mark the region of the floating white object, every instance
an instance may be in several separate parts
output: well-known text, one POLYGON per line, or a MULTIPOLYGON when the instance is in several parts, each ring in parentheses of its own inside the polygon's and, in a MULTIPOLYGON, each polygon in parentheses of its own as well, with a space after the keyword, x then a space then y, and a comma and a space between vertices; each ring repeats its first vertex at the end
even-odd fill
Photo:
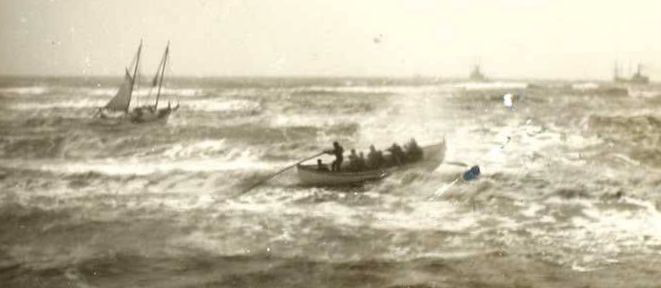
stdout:
POLYGON ((503 95, 503 102, 504 106, 509 107, 507 108, 512 108, 513 104, 512 99, 513 101, 513 95, 510 93, 503 95))

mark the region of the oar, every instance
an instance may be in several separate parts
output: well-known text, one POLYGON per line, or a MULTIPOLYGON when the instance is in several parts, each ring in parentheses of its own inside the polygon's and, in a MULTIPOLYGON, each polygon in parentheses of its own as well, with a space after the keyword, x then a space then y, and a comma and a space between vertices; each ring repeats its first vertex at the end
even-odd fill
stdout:
POLYGON ((241 192, 239 195, 246 193, 255 188, 263 184, 269 180, 296 166, 301 163, 309 160, 324 154, 327 152, 321 152, 311 156, 310 156, 293 164, 286 167, 271 175, 252 185, 248 188, 241 192))

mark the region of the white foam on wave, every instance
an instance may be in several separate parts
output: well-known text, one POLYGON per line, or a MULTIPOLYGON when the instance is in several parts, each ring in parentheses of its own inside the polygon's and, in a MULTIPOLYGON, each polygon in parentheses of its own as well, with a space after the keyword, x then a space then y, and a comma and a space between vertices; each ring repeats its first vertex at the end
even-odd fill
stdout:
POLYGON ((657 98, 661 96, 661 92, 657 91, 651 91, 639 90, 629 89, 629 94, 631 97, 638 98, 649 98, 647 99, 657 98))
MULTIPOLYGON (((190 88, 161 88, 161 95, 189 97, 205 95, 206 91, 204 89, 190 88)), ((85 95, 92 96, 106 96, 110 97, 115 95, 120 87, 104 87, 92 88, 86 87, 88 88, 80 88, 76 90, 85 95)), ((157 88, 141 86, 136 90, 134 90, 133 95, 140 97, 150 96, 155 97, 157 92, 157 88)))
MULTIPOLYGON (((388 259, 394 257, 402 259, 413 259, 436 253, 450 257, 458 255, 451 255, 451 249, 461 246, 471 253, 471 246, 450 242, 455 241, 454 233, 470 233, 478 227, 478 221, 482 221, 482 214, 461 212, 457 206, 445 201, 434 201, 422 200, 402 203, 401 196, 389 196, 377 192, 345 193, 318 188, 305 189, 271 188, 238 197, 215 205, 225 215, 236 215, 224 227, 231 231, 235 230, 251 235, 259 235, 263 242, 286 249, 272 252, 294 255, 304 252, 306 257, 331 261, 346 261, 347 257, 358 257, 355 251, 330 255, 327 249, 309 250, 314 244, 303 240, 295 247, 281 244, 299 240, 293 234, 302 234, 317 233, 316 229, 328 226, 343 230, 352 231, 356 229, 372 231, 389 231, 389 235, 406 235, 410 233, 435 231, 447 236, 438 239, 438 243, 445 243, 453 247, 442 246, 430 247, 418 251, 418 246, 412 244, 414 251, 398 251, 401 246, 387 244, 382 251, 371 256, 388 259), (246 222, 240 215, 251 215, 251 219, 270 219, 279 226, 283 225, 282 229, 267 229, 259 223, 246 222), (377 207, 349 205, 354 197, 369 198, 389 205, 377 207), (296 229, 301 221, 319 223, 324 223, 307 231, 296 229), (321 201, 299 206, 301 199, 332 197, 333 201, 321 201), (282 219, 299 219, 293 221, 282 219)), ((236 247, 228 247, 227 242, 222 245, 217 244, 225 238, 215 234, 202 233, 193 238, 184 239, 216 253, 231 255, 237 253, 236 247)), ((233 243, 242 247, 251 247, 243 243, 233 243)), ((479 248, 477 253, 482 253, 484 249, 479 248)))
MULTIPOLYGON (((368 116, 354 121, 360 124, 361 131, 366 131, 366 133, 361 133, 359 142, 366 146, 374 143, 377 147, 386 148, 382 145, 390 146, 394 142, 408 141, 410 137, 414 137, 420 145, 431 143, 436 143, 442 140, 446 134, 451 128, 444 119, 446 112, 442 104, 443 98, 433 94, 416 94, 405 97, 393 97, 389 99, 388 108, 377 110, 372 113, 368 116)), ((453 140, 449 138, 450 142, 453 140)))
POLYGON ((270 195, 261 194, 249 195, 227 203, 227 209, 234 210, 249 211, 253 213, 260 213, 277 214, 272 216, 297 215, 327 219, 323 221, 335 223, 338 227, 369 227, 374 229, 395 230, 466 232, 476 227, 479 215, 472 213, 458 213, 458 206, 446 201, 430 201, 426 199, 407 203, 403 206, 400 196, 388 196, 373 192, 366 192, 359 194, 364 198, 378 199, 382 203, 387 203, 386 207, 376 210, 364 207, 348 206, 343 202, 350 202, 348 193, 335 194, 337 191, 327 191, 322 188, 314 188, 297 194, 291 191, 272 190, 270 195), (314 195, 324 195, 328 193, 334 193, 340 200, 324 202, 315 205, 315 209, 310 210, 305 207, 289 204, 314 195))
POLYGON ((563 245, 574 249, 579 249, 583 252, 581 257, 572 260, 572 269, 579 271, 589 271, 599 269, 603 266, 617 261, 618 255, 632 251, 646 250, 653 253, 661 243, 661 214, 651 204, 647 204, 643 209, 635 210, 624 210, 597 208, 593 204, 582 210, 585 216, 577 216, 572 219, 575 229, 568 229, 564 234, 563 241, 568 241, 563 245))
POLYGON ((491 90, 512 89, 524 89, 528 87, 528 83, 522 82, 461 82, 463 83, 448 84, 448 86, 455 88, 467 90, 491 90))
POLYGON ((621 208, 617 202, 605 207, 591 200, 585 199, 563 199, 554 196, 546 200, 544 210, 537 207, 522 211, 525 216, 533 216, 538 220, 528 221, 525 228, 531 234, 535 249, 541 249, 543 253, 548 253, 549 259, 564 264, 570 265, 573 270, 583 272, 597 270, 618 261, 620 255, 624 253, 646 251, 653 254, 661 242, 661 215, 652 202, 625 197, 620 200, 622 204, 635 205, 637 209, 629 207, 621 208), (567 206, 572 209, 564 210, 574 215, 565 221, 563 216, 545 215, 549 209, 554 211, 563 210, 557 208, 567 206), (544 220, 543 214, 547 218, 552 216, 554 221, 544 220), (552 223, 551 230, 547 227, 552 223), (573 212, 577 210, 581 213, 573 212))
POLYGON ((322 127, 327 128, 336 125, 354 123, 358 122, 364 116, 354 115, 346 115, 342 118, 333 117, 329 117, 326 115, 308 115, 310 114, 304 115, 300 114, 292 115, 276 114, 271 117, 268 124, 272 127, 288 127, 305 126, 322 127))
MULTIPOLYGON (((163 151, 163 155, 171 159, 181 158, 200 157, 206 158, 211 157, 220 153, 226 150, 227 146, 224 139, 222 140, 205 140, 190 144, 178 143, 174 145, 170 145, 171 147, 164 152, 163 151)), ((234 158, 234 155, 230 155, 225 158, 234 158)), ((237 150, 232 152, 238 152, 237 150)))
MULTIPOLYGON (((107 175, 146 175, 160 173, 170 173, 175 171, 196 172, 215 172, 245 170, 268 170, 279 165, 279 163, 261 161, 254 155, 248 151, 240 151, 238 152, 229 152, 222 157, 211 157, 187 159, 186 158, 173 160, 158 159, 143 159, 133 158, 80 161, 59 161, 55 160, 37 161, 32 161, 14 160, 4 161, 1 166, 14 169, 19 168, 26 169, 47 171, 56 173, 75 174, 94 172, 107 175)), ((180 153, 191 153, 184 150, 180 153)), ((170 151, 169 153, 178 153, 170 151)))
POLYGON ((458 129, 449 138, 451 143, 447 155, 461 155, 461 162, 470 163, 478 163, 485 168, 484 171, 497 171, 514 173, 532 170, 546 170, 549 164, 557 161, 574 166, 584 165, 587 160, 579 153, 570 153, 566 151, 580 151, 592 145, 600 144, 602 140, 596 137, 587 136, 576 133, 563 133, 564 129, 550 124, 543 125, 530 119, 526 120, 513 112, 507 112, 512 117, 505 120, 501 127, 493 126, 488 133, 475 134, 474 131, 481 127, 458 129))
POLYGON ((261 110, 261 106, 259 102, 247 100, 220 100, 222 99, 214 100, 203 100, 187 101, 185 104, 186 108, 188 109, 200 111, 215 112, 236 112, 243 111, 248 112, 253 111, 257 111, 261 110))
POLYGON ((661 245, 661 214, 655 207, 654 203, 637 199, 624 197, 623 202, 635 205, 640 209, 609 209, 599 208, 592 205, 582 211, 588 217, 575 217, 573 223, 577 226, 592 232, 594 236, 599 239, 608 239, 608 242, 615 243, 622 246, 657 245, 661 245))
POLYGON ((600 88, 600 85, 596 83, 591 82, 588 82, 584 83, 576 83, 571 85, 571 88, 574 90, 584 91, 591 90, 595 90, 600 88))
POLYGON ((109 87, 107 88, 82 88, 79 90, 82 94, 90 96, 106 96, 110 97, 115 95, 117 92, 119 88, 117 87, 109 87))
POLYGON ((161 92, 163 96, 164 95, 169 95, 185 97, 202 96, 208 93, 207 92, 207 91, 203 89, 193 88, 162 88, 161 92))
POLYGON ((447 90, 447 87, 442 85, 397 85, 387 86, 380 85, 376 86, 317 86, 297 87, 290 90, 290 91, 295 92, 323 93, 372 94, 402 94, 406 95, 411 94, 425 94, 438 92, 447 90))
POLYGON ((0 93, 7 94, 29 95, 40 95, 48 93, 51 90, 47 87, 41 86, 28 86, 26 87, 14 87, 0 88, 0 93))
POLYGON ((144 175, 177 171, 196 172, 207 172, 220 171, 268 169, 272 166, 271 164, 247 160, 236 160, 229 162, 223 162, 212 159, 204 159, 202 160, 186 160, 155 162, 148 162, 146 163, 135 160, 125 162, 113 160, 112 161, 86 162, 59 164, 51 164, 41 165, 41 169, 55 172, 78 173, 96 172, 108 175, 144 175))
POLYGON ((26 102, 13 104, 9 107, 16 110, 43 110, 57 108, 77 108, 100 107, 105 105, 105 101, 100 100, 84 99, 74 101, 64 101, 50 102, 46 101, 36 102, 26 102))
POLYGON ((378 219, 372 225, 374 228, 392 230, 392 229, 407 230, 441 231, 460 232, 465 232, 476 227, 478 218, 470 216, 464 213, 457 213, 457 207, 449 202, 443 201, 425 201, 421 202, 411 203, 412 211, 400 209, 397 211, 392 211, 386 210, 373 213, 374 218, 378 219))

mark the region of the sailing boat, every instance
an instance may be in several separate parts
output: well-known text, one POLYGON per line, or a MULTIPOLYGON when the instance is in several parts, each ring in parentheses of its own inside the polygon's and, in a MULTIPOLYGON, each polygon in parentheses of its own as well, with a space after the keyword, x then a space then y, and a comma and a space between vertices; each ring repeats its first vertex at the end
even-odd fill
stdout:
POLYGON ((172 112, 177 110, 179 106, 172 107, 168 102, 168 107, 160 109, 156 108, 161 94, 165 69, 169 55, 169 42, 152 83, 152 88, 157 86, 158 90, 156 98, 156 102, 153 106, 149 105, 134 108, 130 111, 130 106, 134 90, 136 90, 141 55, 142 45, 141 41, 137 52, 131 67, 133 67, 133 74, 130 73, 128 68, 126 68, 124 79, 117 92, 113 98, 104 106, 98 109, 95 116, 104 119, 112 118, 113 119, 129 119, 131 122, 138 123, 148 122, 161 119, 166 119, 172 112))
POLYGON ((132 75, 129 71, 129 67, 125 69, 125 75, 123 81, 114 97, 103 107, 98 108, 94 116, 104 119, 111 118, 121 118, 128 114, 132 95, 135 85, 135 80, 138 70, 142 47, 142 41, 141 41, 135 57, 130 66, 134 67, 132 75))
POLYGON ((161 95, 165 71, 169 56, 169 42, 168 42, 162 58, 152 82, 152 88, 157 87, 157 92, 154 105, 144 105, 133 109, 129 114, 130 122, 138 123, 149 122, 161 119, 167 119, 171 113, 179 108, 178 104, 174 107, 172 107, 170 102, 168 102, 168 106, 164 108, 158 109, 158 105, 161 95))

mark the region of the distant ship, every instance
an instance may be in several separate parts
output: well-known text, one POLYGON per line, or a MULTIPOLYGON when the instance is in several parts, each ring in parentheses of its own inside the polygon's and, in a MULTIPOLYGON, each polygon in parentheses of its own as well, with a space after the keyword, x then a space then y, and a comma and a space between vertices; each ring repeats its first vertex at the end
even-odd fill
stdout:
POLYGON ((178 105, 173 108, 170 104, 165 108, 158 109, 158 104, 161 94, 161 89, 163 84, 165 69, 169 55, 169 42, 166 48, 152 83, 149 95, 151 95, 152 89, 157 87, 157 93, 155 97, 155 103, 152 105, 144 105, 139 107, 135 107, 130 111, 131 100, 135 90, 137 90, 138 83, 139 69, 142 46, 142 40, 136 55, 132 62, 133 71, 132 75, 127 67, 125 73, 124 80, 116 94, 105 106, 98 109, 95 117, 106 119, 127 119, 134 123, 150 122, 162 119, 167 119, 170 114, 178 109, 178 105))
POLYGON ((469 76, 469 78, 470 80, 478 82, 482 82, 487 81, 487 79, 485 75, 481 72, 480 67, 479 65, 475 65, 469 76))
POLYGON ((642 85, 649 84, 650 80, 648 76, 645 76, 642 72, 642 65, 640 64, 637 65, 637 69, 635 73, 629 78, 625 78, 620 76, 619 66, 618 66, 616 62, 614 69, 614 73, 613 80, 615 83, 632 84, 638 84, 642 85))

